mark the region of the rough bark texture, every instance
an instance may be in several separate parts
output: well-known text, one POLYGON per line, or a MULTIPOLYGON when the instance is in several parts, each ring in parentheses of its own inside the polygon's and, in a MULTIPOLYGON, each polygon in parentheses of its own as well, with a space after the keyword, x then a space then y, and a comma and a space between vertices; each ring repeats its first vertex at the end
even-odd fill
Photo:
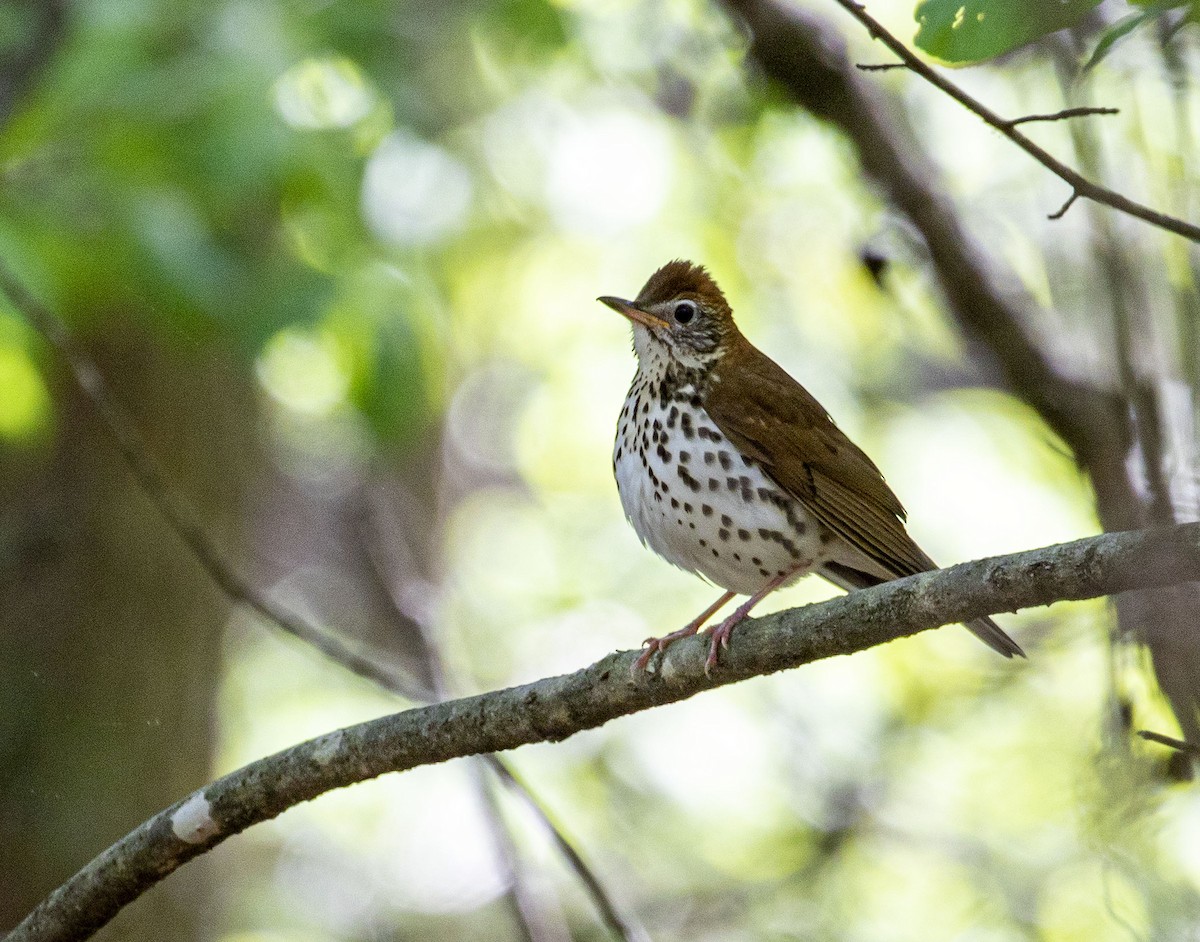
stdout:
POLYGON ((11 934, 6 942, 62 942, 87 938, 125 906, 183 864, 244 829, 325 792, 387 773, 537 742, 556 741, 624 715, 687 698, 704 690, 876 645, 932 627, 1019 608, 1200 579, 1200 523, 1163 530, 1109 534, 1038 550, 963 564, 751 621, 741 628, 711 679, 704 674, 706 639, 694 638, 671 647, 656 674, 633 678, 630 670, 638 652, 619 652, 573 674, 400 713, 327 734, 243 767, 160 813, 108 849, 56 891, 11 934))

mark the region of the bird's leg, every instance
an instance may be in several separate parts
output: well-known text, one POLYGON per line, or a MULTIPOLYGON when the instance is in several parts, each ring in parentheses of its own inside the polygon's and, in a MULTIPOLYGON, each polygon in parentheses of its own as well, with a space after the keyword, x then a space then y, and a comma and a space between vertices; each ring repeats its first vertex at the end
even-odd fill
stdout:
POLYGON ((633 672, 644 671, 654 654, 665 650, 668 645, 674 641, 696 634, 703 625, 723 606, 734 597, 735 593, 726 591, 719 599, 683 628, 659 638, 647 638, 643 643, 645 649, 634 664, 633 672))
POLYGON ((711 638, 710 651, 705 664, 705 672, 708 676, 717 663, 719 649, 728 647, 730 637, 735 627, 746 618, 755 605, 795 574, 798 569, 794 568, 771 579, 761 588, 735 609, 726 619, 713 629, 710 629, 711 638))

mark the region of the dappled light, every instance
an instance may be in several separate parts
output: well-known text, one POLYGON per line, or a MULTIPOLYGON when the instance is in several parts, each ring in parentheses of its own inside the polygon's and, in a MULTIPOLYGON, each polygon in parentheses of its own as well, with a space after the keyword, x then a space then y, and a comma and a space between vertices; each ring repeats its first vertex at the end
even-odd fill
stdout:
MULTIPOLYGON (((307 739, 420 704, 564 675, 683 626, 723 591, 655 556, 625 519, 613 478, 614 432, 636 364, 627 322, 595 298, 633 298, 654 269, 676 257, 705 263, 726 293, 743 334, 811 392, 878 467, 908 512, 907 530, 940 565, 1198 518, 1199 252, 1186 231, 1103 206, 909 69, 855 70, 896 61, 836 0, 395 3, 75 3, 13 4, 0 21, 25 24, 2 42, 37 59, 27 77, 0 61, 0 263, 65 322, 80 362, 34 330, 19 299, 0 297, 0 888, 0 935, 123 833, 216 778, 307 739), (854 94, 898 136, 907 169, 929 189, 909 203, 843 114, 854 94), (860 84, 810 101, 777 70, 818 62, 788 47, 771 59, 791 22, 860 84), (380 667, 382 685, 275 627, 259 595, 380 667), (242 587, 218 580, 169 519, 173 499, 187 508, 242 587), (115 445, 87 369, 143 440, 115 445), (122 462, 143 446, 171 488, 165 502, 122 462), (971 322, 976 289, 1015 320, 971 322), (962 228, 930 236, 931 201, 962 228), (978 267, 947 279, 951 243, 978 267), (777 34, 745 31, 781 9, 777 34)), ((1135 737, 1142 728, 1193 740, 1200 645, 1187 587, 997 614, 1030 657, 1005 661, 956 626, 729 686, 503 755, 520 787, 473 758, 412 770, 323 795, 242 833, 148 892, 96 938, 244 942, 427 939, 601 940, 619 935, 546 821, 575 846, 634 940, 1185 940, 1200 934, 1200 799, 1188 755, 1135 737)), ((1006 118, 1104 106, 1120 111, 1018 125, 1023 134, 1087 177, 1190 226, 1200 217, 1194 7, 1080 1, 1016 23, 993 1, 877 0, 866 9, 928 64, 1006 118)), ((814 575, 767 597, 756 616, 824 600, 841 592, 814 575)))

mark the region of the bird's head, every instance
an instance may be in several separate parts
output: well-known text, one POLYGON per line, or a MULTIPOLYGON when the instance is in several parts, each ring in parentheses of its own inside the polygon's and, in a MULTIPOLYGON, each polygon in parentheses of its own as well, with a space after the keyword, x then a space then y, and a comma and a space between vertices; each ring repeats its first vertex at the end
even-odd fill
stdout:
POLYGON ((597 299, 628 318, 633 325, 635 346, 639 358, 663 353, 690 366, 703 366, 720 357, 726 345, 737 333, 730 306, 719 287, 704 267, 684 260, 675 260, 664 265, 653 274, 632 302, 608 295, 597 299))

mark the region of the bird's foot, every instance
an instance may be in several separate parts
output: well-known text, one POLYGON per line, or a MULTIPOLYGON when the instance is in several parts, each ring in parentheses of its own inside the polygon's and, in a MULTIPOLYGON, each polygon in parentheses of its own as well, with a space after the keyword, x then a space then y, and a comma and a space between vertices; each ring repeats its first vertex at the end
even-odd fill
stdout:
POLYGON ((720 649, 728 647, 730 638, 734 629, 747 618, 752 609, 765 597, 789 579, 793 577, 809 565, 805 563, 804 567, 797 567, 787 571, 781 571, 756 592, 715 628, 710 630, 711 638, 709 653, 705 663, 705 675, 711 677, 711 669, 716 666, 720 649))
POLYGON ((632 674, 636 677, 639 672, 644 672, 654 655, 663 651, 674 641, 694 635, 724 605, 733 598, 734 593, 726 591, 720 598, 683 628, 659 638, 647 638, 643 643, 644 650, 632 667, 632 674))
POLYGON ((717 665, 720 650, 729 646, 729 641, 734 629, 747 618, 752 606, 749 602, 737 609, 716 627, 709 630, 710 638, 709 653, 705 663, 705 673, 707 677, 711 677, 711 671, 717 665))
POLYGON ((700 626, 699 619, 678 630, 661 637, 651 637, 644 640, 643 645, 644 649, 633 665, 632 672, 635 676, 640 672, 645 671, 649 663, 655 654, 662 652, 673 642, 696 634, 700 626))

